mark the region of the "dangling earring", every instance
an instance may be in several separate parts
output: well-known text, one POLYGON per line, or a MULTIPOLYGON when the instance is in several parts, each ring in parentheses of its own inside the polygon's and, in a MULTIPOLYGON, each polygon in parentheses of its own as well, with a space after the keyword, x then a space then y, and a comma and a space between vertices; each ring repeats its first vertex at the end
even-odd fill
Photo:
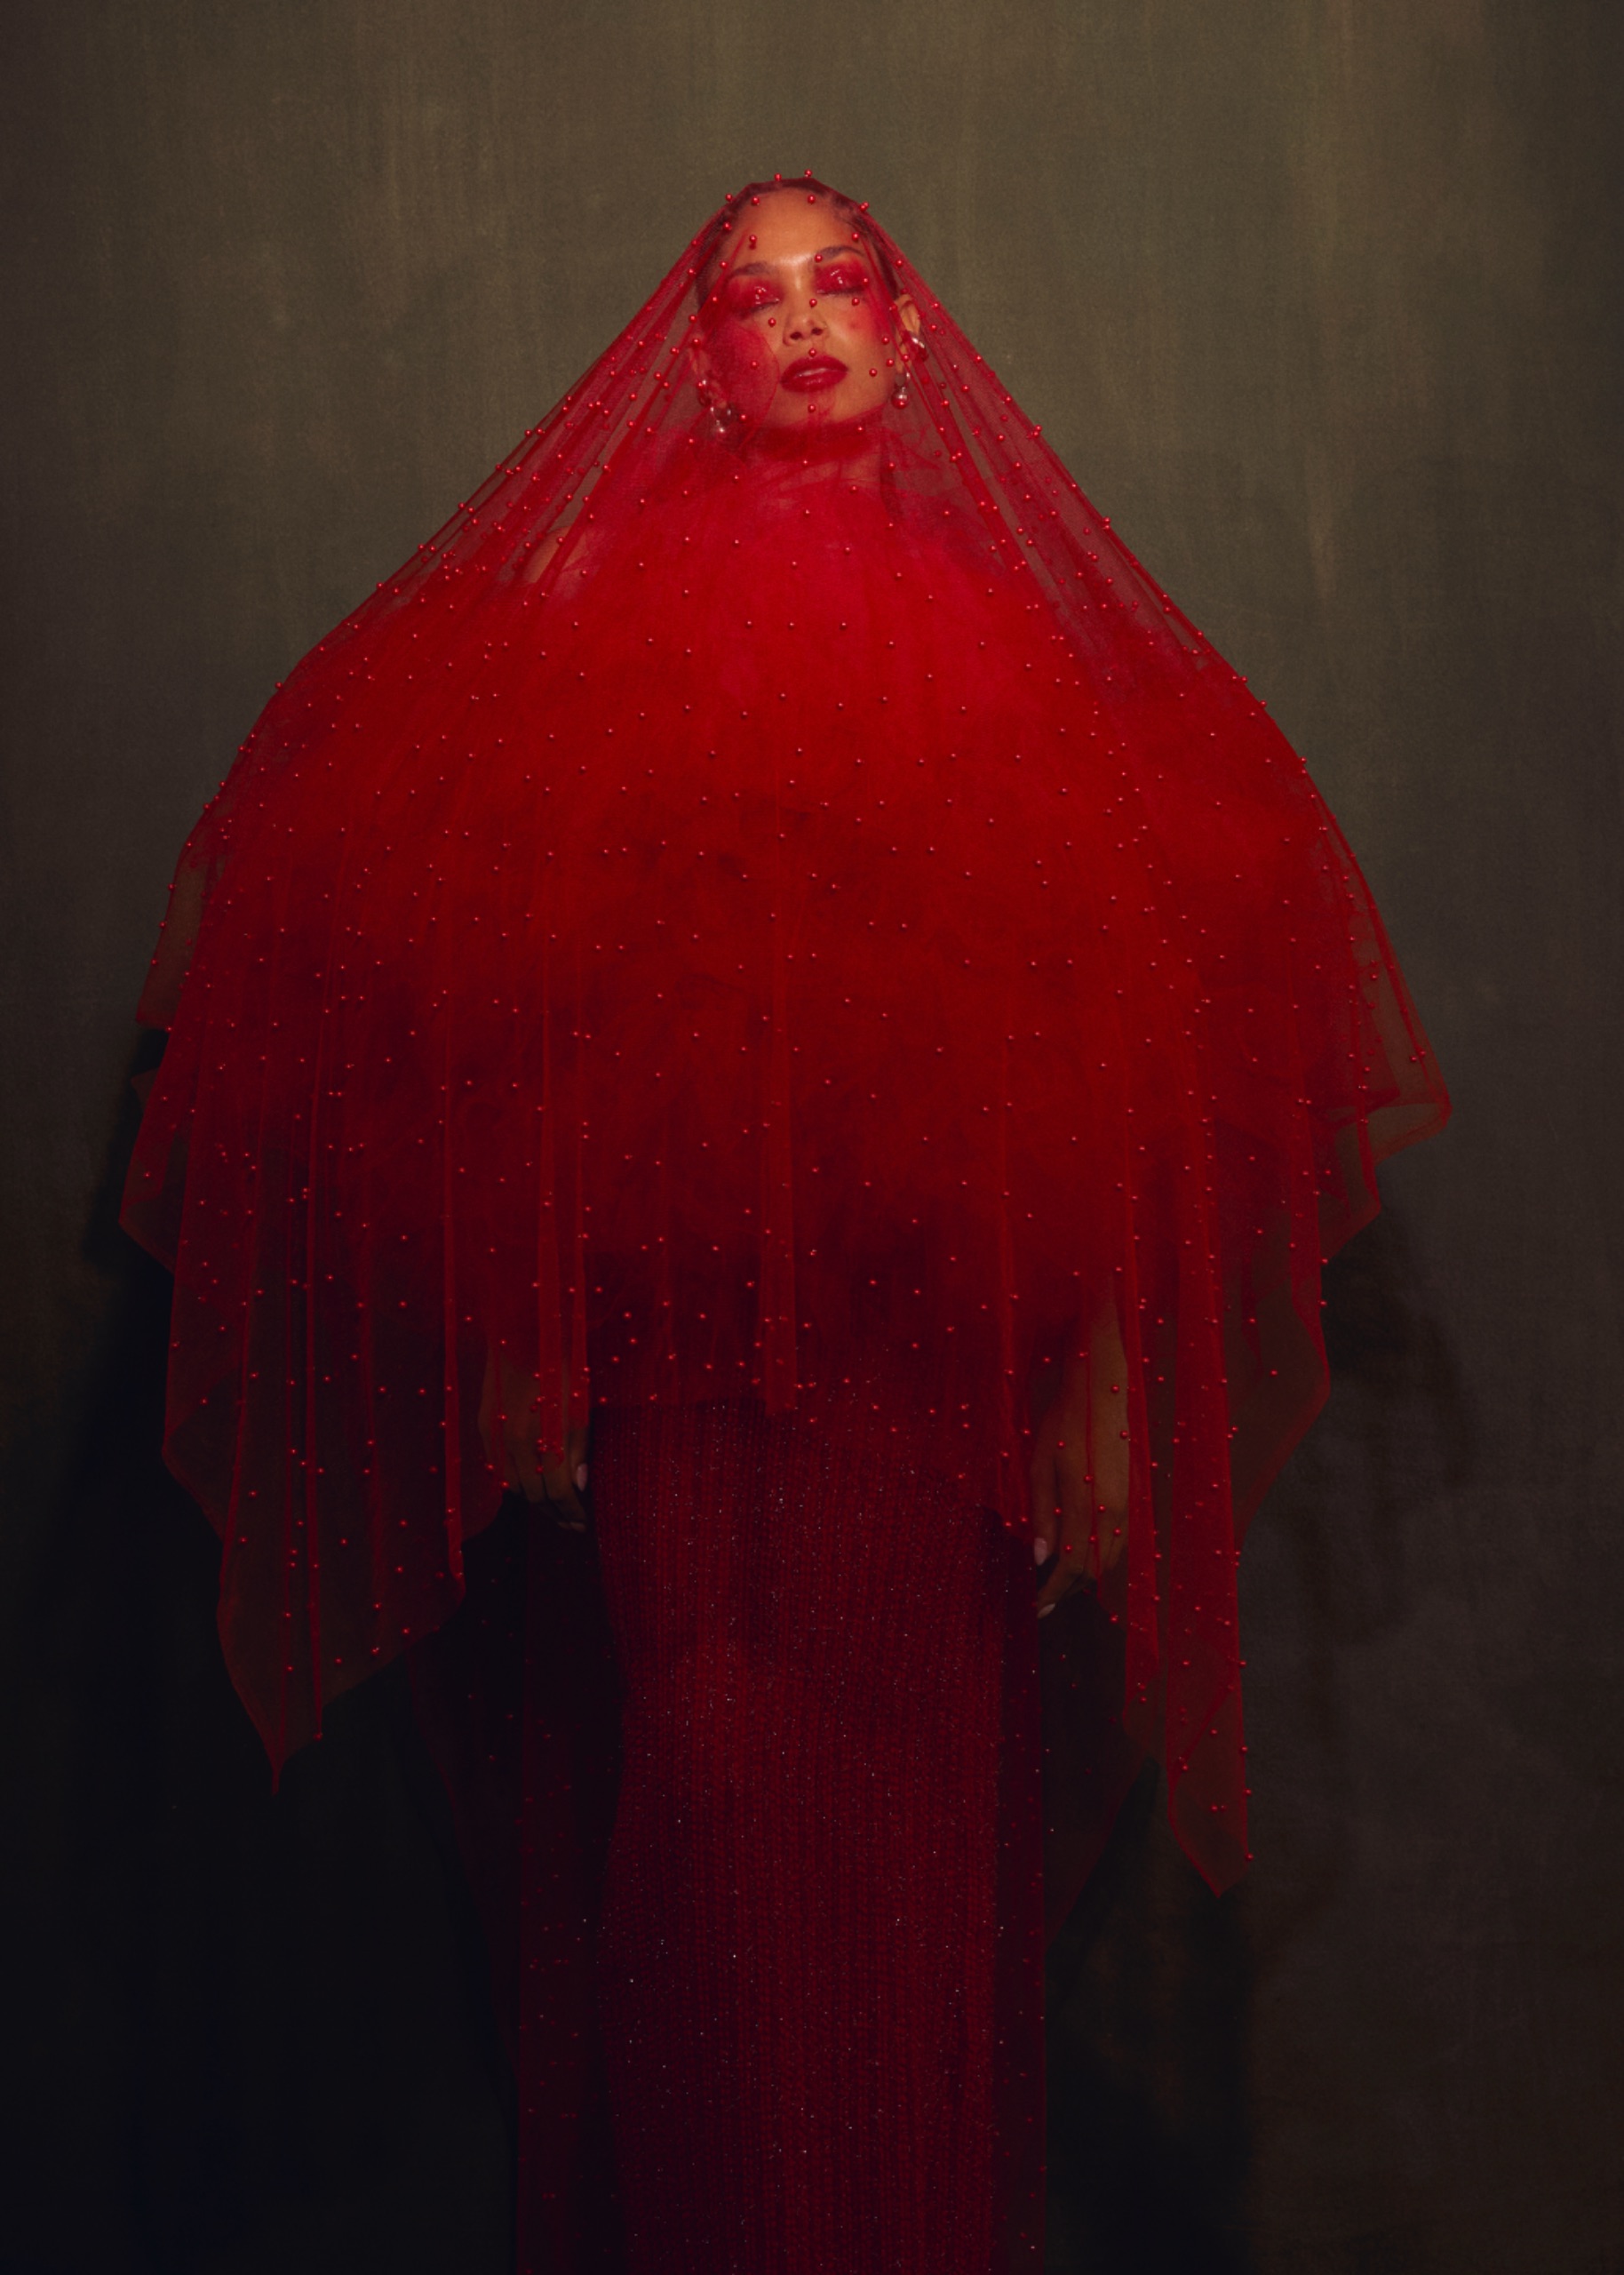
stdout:
POLYGON ((904 330, 901 330, 898 343, 898 361, 904 368, 900 368, 889 398, 892 406, 899 410, 907 408, 910 398, 908 378, 905 363, 910 355, 917 352, 917 344, 911 334, 904 330))
POLYGON ((742 421, 743 412, 726 399, 713 379, 708 377, 698 381, 697 390, 707 412, 707 423, 712 437, 720 443, 730 440, 742 421))

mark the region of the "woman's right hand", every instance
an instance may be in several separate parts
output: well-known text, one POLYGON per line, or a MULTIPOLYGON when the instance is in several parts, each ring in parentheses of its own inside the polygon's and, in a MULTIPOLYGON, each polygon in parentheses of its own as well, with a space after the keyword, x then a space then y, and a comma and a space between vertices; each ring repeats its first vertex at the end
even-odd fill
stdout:
POLYGON ((1126 1355, 1113 1310, 1101 1315, 1086 1350, 1069 1358, 1055 1393, 1038 1420, 1031 1468, 1031 1496, 1034 1555, 1045 1577, 1038 1597, 1040 1617, 1077 1586, 1095 1582, 1118 1561, 1126 1545, 1129 1494, 1129 1461, 1126 1355))
POLYGON ((487 1457, 508 1489, 517 1491, 532 1505, 548 1505, 559 1523, 570 1530, 585 1531, 588 1521, 581 1493, 586 1483, 587 1428, 568 1425, 569 1394, 567 1379, 561 1386, 560 1423, 562 1454, 545 1460, 538 1452, 543 1401, 538 1379, 522 1373, 503 1354, 494 1353, 488 1359, 479 1414, 479 1429, 487 1457))

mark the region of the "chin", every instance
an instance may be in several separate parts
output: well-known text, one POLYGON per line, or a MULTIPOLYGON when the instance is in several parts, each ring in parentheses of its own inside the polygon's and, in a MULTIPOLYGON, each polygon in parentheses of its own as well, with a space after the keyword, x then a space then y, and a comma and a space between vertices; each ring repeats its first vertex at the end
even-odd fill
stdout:
POLYGON ((817 427, 852 424, 877 418, 885 406, 885 396, 851 398, 845 389, 838 389, 799 402, 785 416, 776 409, 765 423, 782 429, 817 427))

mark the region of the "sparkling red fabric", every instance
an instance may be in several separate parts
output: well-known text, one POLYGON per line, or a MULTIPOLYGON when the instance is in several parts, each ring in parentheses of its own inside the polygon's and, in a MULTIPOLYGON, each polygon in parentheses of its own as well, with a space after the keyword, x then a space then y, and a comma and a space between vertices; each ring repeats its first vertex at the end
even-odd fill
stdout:
POLYGON ((125 1220, 176 1272, 168 1457, 223 1534, 222 1634, 234 1676, 277 1760, 317 1728, 323 1702, 446 1616, 461 1594, 463 1544, 499 1498, 478 1417, 490 1382, 568 1383, 574 1412, 749 1399, 816 1432, 865 1369, 894 1411, 928 1417, 923 1460, 959 1501, 1027 1526, 1028 1384, 1111 1311, 1125 1347, 1131 1488, 1126 1553, 1101 1591, 1121 1636, 1126 1726, 1164 1758, 1179 1837, 1217 1886, 1246 1853, 1234 1562, 1240 1526, 1323 1393, 1319 1263, 1375 1207, 1374 1161, 1442 1121, 1444 1093, 1357 868, 1297 759, 1251 693, 1140 570, 883 232, 831 201, 867 291, 922 315, 918 351, 887 318, 893 389, 861 420, 804 429, 773 425, 739 282, 752 209, 747 195, 709 224, 619 339, 443 531, 305 660, 273 700, 184 856, 144 1011, 172 1031, 130 1181, 125 1220))
POLYGON ((450 1785, 493 1956, 493 1981, 520 2084, 520 2272, 624 2268, 636 2275, 805 2275, 868 2267, 918 2275, 1015 2275, 1041 2263, 1043 1899, 1035 1615, 1030 1560, 991 1513, 968 1505, 921 1459, 927 1417, 898 1418, 864 1385, 820 1428, 747 1401, 608 1410, 595 1442, 593 1500, 609 1631, 589 1550, 537 1513, 510 1508, 491 1555, 477 1543, 468 1603, 411 1655, 419 1711, 450 1785), (604 1750, 608 1682, 622 1689, 619 1786, 604 1750))
POLYGON ((805 2275, 880 2267, 908 2275, 1036 2268, 1041 2251, 1041 1905, 1033 1585, 1018 1542, 921 1464, 919 1429, 895 1434, 874 1414, 834 1429, 728 1405, 636 1411, 609 1427, 598 1511, 617 1653, 625 1672, 625 1763, 597 1957, 621 2190, 633 2275, 805 2275))

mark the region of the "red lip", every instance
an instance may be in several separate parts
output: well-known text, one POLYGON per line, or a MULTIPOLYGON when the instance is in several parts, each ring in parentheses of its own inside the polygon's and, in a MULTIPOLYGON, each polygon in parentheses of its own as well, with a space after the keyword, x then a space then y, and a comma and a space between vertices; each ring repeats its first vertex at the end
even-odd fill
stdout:
POLYGON ((797 392, 816 392, 836 386, 848 375, 848 366, 838 358, 817 354, 810 354, 798 359, 781 372, 779 384, 783 387, 797 392))

